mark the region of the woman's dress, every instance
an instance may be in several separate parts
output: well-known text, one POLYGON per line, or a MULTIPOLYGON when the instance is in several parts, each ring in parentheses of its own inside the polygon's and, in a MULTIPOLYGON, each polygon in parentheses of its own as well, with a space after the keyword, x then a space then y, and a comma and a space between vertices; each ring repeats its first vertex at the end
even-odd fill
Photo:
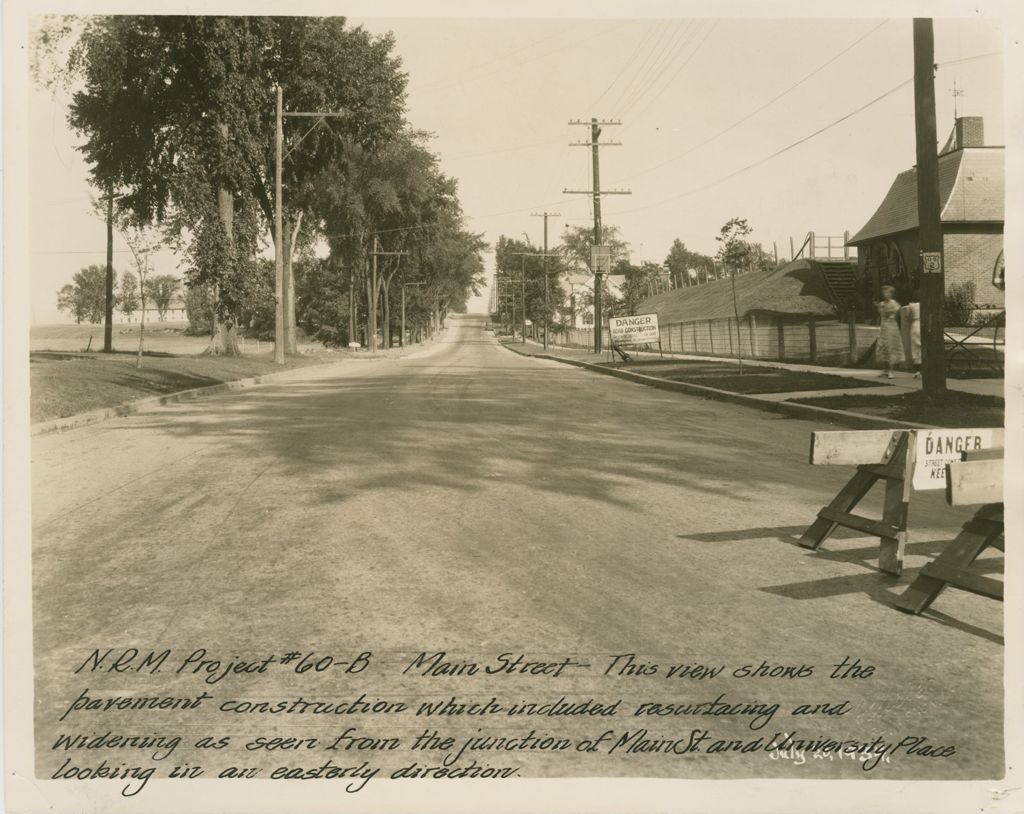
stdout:
POLYGON ((900 310, 900 304, 894 300, 884 301, 877 303, 880 319, 880 336, 878 344, 878 360, 884 364, 892 365, 904 362, 903 344, 897 317, 900 310))

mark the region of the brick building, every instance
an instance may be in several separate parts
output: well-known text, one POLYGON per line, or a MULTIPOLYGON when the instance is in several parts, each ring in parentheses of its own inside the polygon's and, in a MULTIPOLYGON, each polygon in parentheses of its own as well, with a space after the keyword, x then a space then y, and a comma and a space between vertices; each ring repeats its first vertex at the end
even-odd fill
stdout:
MULTIPOLYGON (((976 306, 980 308, 1000 308, 1004 306, 1004 293, 993 282, 994 269, 1003 247, 1005 150, 1003 146, 984 146, 984 120, 980 117, 962 117, 956 119, 953 131, 939 155, 939 184, 946 287, 965 282, 974 282, 976 306)), ((879 208, 847 244, 858 248, 861 289, 865 298, 878 299, 881 284, 895 285, 898 300, 906 303, 919 285, 920 255, 918 238, 917 185, 916 167, 897 175, 879 208)))

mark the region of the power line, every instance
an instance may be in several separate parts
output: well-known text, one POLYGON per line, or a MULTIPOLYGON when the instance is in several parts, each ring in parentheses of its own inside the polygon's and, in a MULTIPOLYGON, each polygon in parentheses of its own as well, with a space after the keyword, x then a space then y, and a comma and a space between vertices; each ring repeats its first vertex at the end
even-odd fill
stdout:
POLYGON ((615 214, 625 214, 645 210, 701 192, 724 183, 781 155, 825 132, 895 93, 913 82, 912 76, 884 93, 831 123, 757 161, 750 164, 712 182, 642 207, 621 211, 615 214))
POLYGON ((660 28, 646 54, 636 71, 619 89, 615 95, 614 100, 609 106, 614 111, 618 110, 627 103, 632 94, 639 91, 641 86, 640 80, 642 76, 646 75, 652 65, 660 60, 665 54, 669 53, 672 39, 675 35, 667 28, 660 28))
MULTIPOLYGON (((912 76, 884 93, 827 125, 755 162, 737 170, 715 181, 645 206, 617 212, 618 215, 631 213, 648 209, 701 192, 726 182, 779 156, 812 139, 892 95, 914 81, 912 76)), ((938 68, 1000 55, 1000 52, 989 52, 984 54, 936 64, 938 68)))
POLYGON ((644 105, 636 115, 635 119, 641 116, 675 82, 679 75, 692 60, 700 50, 703 45, 717 26, 717 21, 712 21, 702 37, 690 54, 679 66, 675 72, 668 81, 664 84, 659 92, 644 105))
POLYGON ((652 40, 658 32, 659 28, 656 23, 650 27, 642 36, 640 40, 627 60, 619 71, 613 75, 612 79, 595 101, 589 106, 590 110, 596 108, 597 104, 602 100, 619 79, 627 73, 637 58, 645 49, 645 44, 648 40, 652 40))
POLYGON ((627 177, 631 179, 652 172, 678 160, 707 145, 730 132, 787 95, 823 70, 890 21, 884 20, 860 37, 844 49, 833 56, 799 80, 771 99, 707 139, 688 149, 657 164, 637 172, 627 177))
POLYGON ((646 71, 636 77, 637 92, 627 95, 622 101, 623 107, 619 115, 624 115, 651 89, 666 67, 674 61, 681 45, 690 35, 694 28, 694 23, 688 22, 685 26, 671 36, 665 46, 652 62, 646 71))

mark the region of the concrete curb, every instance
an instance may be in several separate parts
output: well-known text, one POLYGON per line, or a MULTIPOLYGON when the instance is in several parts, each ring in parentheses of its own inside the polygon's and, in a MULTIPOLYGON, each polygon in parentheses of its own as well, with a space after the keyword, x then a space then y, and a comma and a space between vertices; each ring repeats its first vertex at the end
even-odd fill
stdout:
MULTIPOLYGON (((103 408, 67 417, 35 423, 31 425, 31 435, 33 436, 69 430, 115 418, 127 416, 153 407, 190 401, 207 396, 246 389, 268 382, 286 378, 299 372, 319 367, 321 365, 310 365, 284 371, 274 372, 232 381, 155 396, 148 397, 107 408, 103 408)), ((324 366, 338 363, 345 360, 324 362, 324 366)))
POLYGON ((762 410, 810 420, 829 422, 860 429, 933 429, 931 425, 911 423, 792 402, 765 400, 757 397, 690 383, 673 381, 637 373, 599 366, 585 361, 529 352, 501 343, 503 347, 520 355, 563 363, 655 388, 734 403, 762 410))

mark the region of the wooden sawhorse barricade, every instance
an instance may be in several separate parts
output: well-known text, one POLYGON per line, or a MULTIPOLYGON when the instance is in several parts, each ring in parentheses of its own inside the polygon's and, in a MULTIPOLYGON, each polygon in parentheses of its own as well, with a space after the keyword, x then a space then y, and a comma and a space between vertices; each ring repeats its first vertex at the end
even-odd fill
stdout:
POLYGON ((798 541, 804 548, 817 549, 837 527, 850 528, 880 539, 879 570, 895 575, 901 574, 908 533, 909 504, 913 490, 944 488, 946 463, 960 459, 965 451, 1001 449, 1003 445, 1002 429, 985 428, 956 430, 899 430, 833 431, 812 433, 810 459, 811 465, 855 465, 857 471, 830 503, 819 511, 817 519, 809 526, 798 541), (878 481, 885 481, 885 491, 882 518, 878 520, 853 513, 854 509, 878 481))
POLYGON ((967 569, 988 546, 1004 551, 1003 492, 1003 460, 968 460, 947 465, 947 501, 954 506, 983 504, 936 559, 925 566, 895 604, 898 609, 913 614, 920 614, 930 606, 945 587, 954 587, 996 600, 1003 601, 1003 585, 1001 581, 973 572, 967 569))

